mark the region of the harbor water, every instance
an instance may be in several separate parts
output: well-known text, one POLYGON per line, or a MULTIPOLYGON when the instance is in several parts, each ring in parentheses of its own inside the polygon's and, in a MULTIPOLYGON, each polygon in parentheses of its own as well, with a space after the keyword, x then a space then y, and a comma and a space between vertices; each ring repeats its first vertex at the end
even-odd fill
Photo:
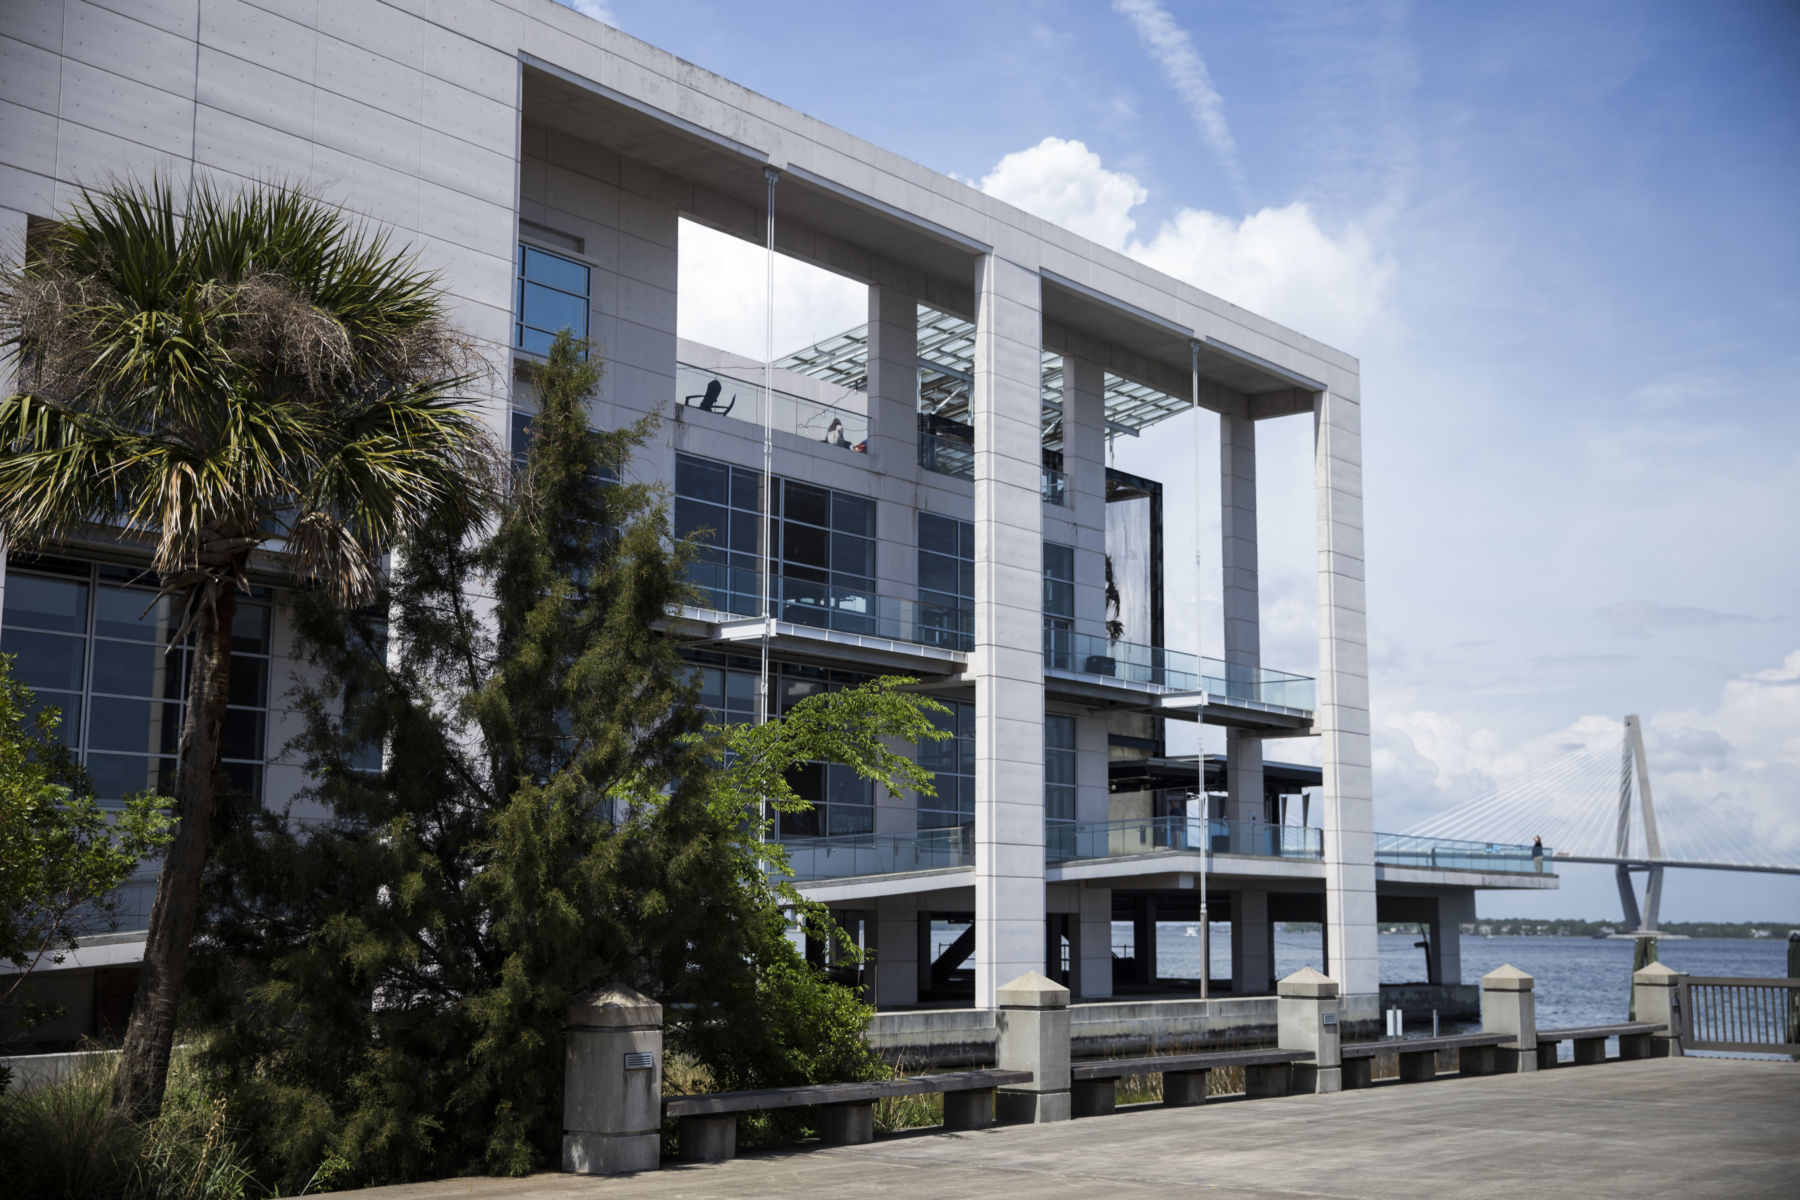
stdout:
MULTIPOLYGON (((1473 984, 1492 969, 1508 963, 1534 976, 1538 1023, 1546 1028, 1624 1021, 1628 1010, 1633 942, 1574 937, 1496 936, 1489 938, 1477 934, 1461 936, 1461 982, 1473 984)), ((1783 977, 1787 974, 1785 926, 1769 939, 1722 939, 1660 940, 1658 960, 1675 970, 1700 976, 1783 977)), ((1162 923, 1158 930, 1159 975, 1174 978, 1197 978, 1200 940, 1193 925, 1162 923)), ((1385 983, 1423 982, 1426 978, 1425 957, 1418 935, 1380 935, 1381 980, 1385 983)), ((1275 933, 1276 975, 1281 978, 1306 965, 1322 970, 1322 939, 1318 933, 1275 933)), ((1211 929, 1212 979, 1230 980, 1229 924, 1216 922, 1211 929)), ((1114 923, 1115 944, 1129 941, 1130 925, 1114 923)))

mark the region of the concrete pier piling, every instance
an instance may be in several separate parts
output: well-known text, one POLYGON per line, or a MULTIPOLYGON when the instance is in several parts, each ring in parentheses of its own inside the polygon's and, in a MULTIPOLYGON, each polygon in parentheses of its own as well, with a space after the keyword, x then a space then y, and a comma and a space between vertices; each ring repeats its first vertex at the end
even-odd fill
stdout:
POLYGON ((1494 1065, 1500 1073, 1537 1071, 1542 1065, 1537 1044, 1533 977, 1508 963, 1484 975, 1481 982, 1482 1031, 1489 1033, 1508 1033, 1513 1039, 1495 1048, 1494 1065))
POLYGON ((659 1165, 660 1149, 662 1061, 662 1005, 628 988, 610 985, 579 995, 567 1009, 563 1122, 562 1169, 569 1173, 608 1175, 655 1169, 659 1165))
POLYGON ((1311 968, 1303 968, 1278 982, 1278 1044, 1281 1049, 1301 1050, 1313 1053, 1313 1062, 1294 1064, 1291 1070, 1291 1088, 1296 1093, 1330 1093, 1343 1090, 1340 1050, 1339 990, 1337 982, 1311 968))
POLYGON ((1033 970, 998 988, 996 1058, 999 1069, 1032 1071, 1032 1083, 999 1088, 996 1097, 996 1118, 1002 1124, 1047 1123, 1072 1119, 1069 990, 1033 970))

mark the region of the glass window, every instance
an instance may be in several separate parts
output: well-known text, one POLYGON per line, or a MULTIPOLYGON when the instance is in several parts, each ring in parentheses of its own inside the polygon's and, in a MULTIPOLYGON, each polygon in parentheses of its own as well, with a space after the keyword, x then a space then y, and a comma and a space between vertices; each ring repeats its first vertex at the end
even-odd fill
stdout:
MULTIPOLYGON (((814 762, 797 765, 790 773, 789 781, 797 793, 813 805, 808 812, 778 815, 775 832, 779 838, 838 836, 873 831, 873 783, 860 777, 853 768, 835 763, 814 762)), ((689 650, 685 655, 699 673, 702 701, 716 724, 754 721, 759 664, 755 659, 689 650)), ((867 676, 790 663, 771 663, 771 685, 778 716, 810 696, 866 681, 867 676)))
POLYGON ((918 635, 920 642, 954 649, 969 650, 973 643, 973 526, 969 523, 922 512, 917 515, 918 635))
MULTIPOLYGON (((775 579, 772 600, 779 619, 849 632, 874 633, 875 501, 798 481, 777 478, 771 499, 770 550, 775 579)), ((761 611, 760 472, 687 454, 676 455, 676 534, 685 537, 704 527, 710 531, 688 577, 704 594, 703 604, 722 611, 751 616, 761 611)))
POLYGON ((591 271, 584 263, 521 243, 519 249, 515 331, 515 345, 535 353, 547 353, 557 333, 566 329, 576 338, 585 339, 589 334, 590 290, 591 271))
POLYGON ((919 764, 933 772, 937 795, 917 797, 917 826, 922 829, 974 824, 975 782, 974 704, 955 701, 941 701, 950 711, 944 714, 933 714, 932 723, 952 736, 946 739, 920 743, 919 764))
MULTIPOLYGON (((179 626, 179 612, 172 597, 160 597, 149 573, 107 564, 46 565, 40 560, 14 559, 9 563, 0 629, 0 651, 16 654, 16 677, 39 694, 38 707, 53 706, 62 711, 59 738, 73 749, 87 768, 101 802, 115 802, 136 791, 173 788, 184 711, 185 685, 193 654, 186 645, 168 646, 179 626)), ((266 591, 239 597, 232 633, 233 653, 224 744, 227 780, 248 788, 259 803, 265 748, 273 618, 266 591)))
POLYGON ((1074 610, 1073 547, 1045 541, 1043 545, 1043 592, 1044 650, 1046 666, 1065 669, 1072 668, 1072 643, 1074 610))
POLYGON ((1073 716, 1046 714, 1044 728, 1045 750, 1045 815, 1047 823, 1073 822, 1075 818, 1077 756, 1076 741, 1076 720, 1073 716))

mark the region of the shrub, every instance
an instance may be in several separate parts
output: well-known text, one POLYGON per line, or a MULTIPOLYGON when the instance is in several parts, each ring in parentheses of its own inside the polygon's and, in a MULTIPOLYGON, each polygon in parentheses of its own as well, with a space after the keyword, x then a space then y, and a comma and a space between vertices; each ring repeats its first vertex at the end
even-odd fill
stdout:
POLYGON ((209 1095, 185 1054, 179 1054, 172 1067, 169 1090, 160 1116, 141 1124, 113 1111, 111 1103, 117 1056, 86 1060, 72 1077, 46 1086, 17 1090, 0 1098, 0 1176, 11 1195, 56 1200, 237 1200, 260 1192, 251 1168, 231 1133, 225 1099, 209 1095))

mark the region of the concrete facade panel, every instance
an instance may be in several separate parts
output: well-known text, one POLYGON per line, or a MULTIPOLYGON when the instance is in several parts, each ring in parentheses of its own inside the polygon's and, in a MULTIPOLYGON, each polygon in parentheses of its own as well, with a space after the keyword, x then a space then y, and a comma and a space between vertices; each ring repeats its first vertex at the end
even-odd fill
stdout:
MULTIPOLYGON (((63 60, 54 52, 0 32, 0 101, 54 116, 60 99, 60 83, 63 60)), ((42 140, 43 134, 20 130, 9 134, 9 161, 14 154, 39 152, 36 142, 42 140)), ((49 137, 54 146, 54 132, 49 137)))

